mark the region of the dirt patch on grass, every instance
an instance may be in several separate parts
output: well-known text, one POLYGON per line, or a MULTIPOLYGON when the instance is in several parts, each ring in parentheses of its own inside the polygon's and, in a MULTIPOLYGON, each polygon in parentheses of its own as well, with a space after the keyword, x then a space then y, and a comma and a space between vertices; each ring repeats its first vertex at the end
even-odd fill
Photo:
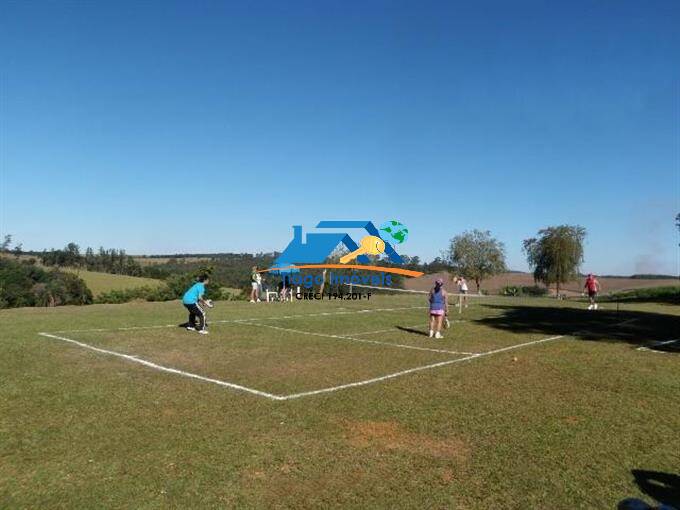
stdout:
POLYGON ((457 438, 438 438, 405 430, 398 424, 393 422, 361 421, 363 422, 351 422, 346 425, 348 442, 355 447, 364 448, 372 447, 383 450, 398 451, 435 458, 451 459, 461 462, 466 462, 470 455, 470 448, 465 441, 457 438))

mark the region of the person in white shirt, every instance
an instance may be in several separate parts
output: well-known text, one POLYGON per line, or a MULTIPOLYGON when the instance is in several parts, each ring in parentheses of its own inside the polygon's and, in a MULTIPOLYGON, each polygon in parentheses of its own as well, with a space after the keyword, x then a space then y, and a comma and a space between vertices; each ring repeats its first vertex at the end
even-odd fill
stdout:
POLYGON ((257 266, 253 266, 251 276, 251 287, 252 287, 250 299, 251 303, 259 302, 261 301, 259 297, 260 291, 261 282, 262 282, 261 276, 257 269, 257 266))
POLYGON ((459 307, 461 304, 462 299, 462 304, 466 308, 468 307, 466 294, 468 293, 468 287, 465 278, 458 276, 455 281, 458 287, 459 294, 460 294, 458 302, 459 307))

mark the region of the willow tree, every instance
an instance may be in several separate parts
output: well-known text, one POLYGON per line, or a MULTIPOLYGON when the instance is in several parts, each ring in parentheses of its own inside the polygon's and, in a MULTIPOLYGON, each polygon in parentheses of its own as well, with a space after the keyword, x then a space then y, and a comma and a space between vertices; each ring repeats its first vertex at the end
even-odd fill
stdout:
POLYGON ((560 285, 574 280, 578 275, 579 268, 583 260, 583 244, 586 234, 586 229, 580 226, 560 225, 539 230, 537 237, 525 240, 523 244, 529 266, 533 268, 534 281, 543 283, 548 287, 552 284, 556 284, 556 295, 559 297, 560 285))

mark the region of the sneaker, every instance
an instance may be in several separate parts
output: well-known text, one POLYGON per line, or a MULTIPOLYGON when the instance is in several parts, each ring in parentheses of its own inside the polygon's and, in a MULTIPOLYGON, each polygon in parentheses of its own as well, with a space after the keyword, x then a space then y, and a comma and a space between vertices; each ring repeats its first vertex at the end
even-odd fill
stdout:
POLYGON ((256 302, 258 302, 258 303, 262 301, 258 298, 256 302))
POLYGON ((191 331, 196 331, 196 328, 191 326, 187 326, 186 329, 186 330, 191 331))
POLYGON ((597 310, 598 308, 598 304, 594 304, 593 307, 594 310, 597 310))
POLYGON ((199 330, 198 333, 203 335, 207 335, 208 333, 208 331, 204 329, 203 330, 199 330))
POLYGON ((255 303, 255 300, 252 300, 251 298, 250 303, 255 303))
POLYGON ((434 336, 434 332, 435 331, 431 330, 429 332, 429 338, 432 338, 434 336))
POLYGON ((445 338, 441 334, 440 332, 436 332, 435 337, 436 339, 440 339, 445 338))

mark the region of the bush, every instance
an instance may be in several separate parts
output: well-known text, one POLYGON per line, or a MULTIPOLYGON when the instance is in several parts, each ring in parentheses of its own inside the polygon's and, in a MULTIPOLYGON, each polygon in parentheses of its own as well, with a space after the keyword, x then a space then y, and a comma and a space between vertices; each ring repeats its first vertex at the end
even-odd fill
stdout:
POLYGON ((92 303, 93 299, 92 293, 83 280, 71 273, 65 273, 57 270, 47 271, 30 262, 20 262, 0 257, 0 308, 32 306, 84 305, 92 303))
POLYGON ((519 297, 521 296, 540 297, 548 295, 548 288, 536 285, 535 285, 533 286, 506 286, 501 289, 500 294, 506 296, 515 296, 519 297))
POLYGON ((539 297, 548 295, 548 289, 545 287, 536 285, 532 286, 521 286, 521 295, 528 296, 539 297))
POLYGON ((501 288, 500 293, 501 295, 506 296, 519 296, 521 292, 520 288, 517 286, 512 286, 508 285, 501 288))

